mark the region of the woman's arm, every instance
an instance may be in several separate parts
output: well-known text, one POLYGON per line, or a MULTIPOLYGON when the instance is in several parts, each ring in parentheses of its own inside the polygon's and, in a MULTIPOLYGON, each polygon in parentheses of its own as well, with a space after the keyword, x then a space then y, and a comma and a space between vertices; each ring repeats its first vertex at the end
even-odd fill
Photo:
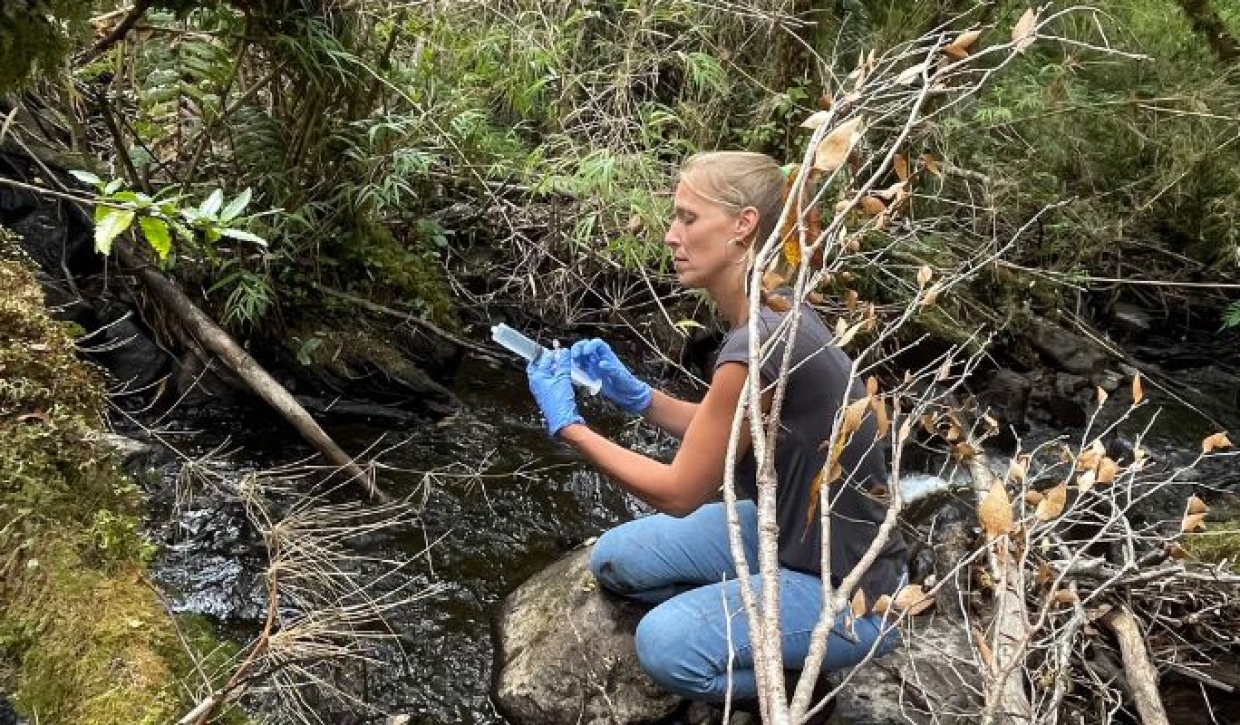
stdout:
POLYGON ((650 405, 642 414, 644 419, 648 422, 676 438, 682 440, 701 404, 681 400, 656 389, 653 392, 650 405))
MULTIPOLYGON (((622 447, 580 423, 569 424, 560 430, 559 437, 579 451, 596 467, 623 488, 663 513, 679 516, 688 515, 713 496, 723 480, 727 446, 735 410, 746 381, 747 365, 729 362, 716 370, 707 394, 700 404, 689 404, 657 393, 651 406, 658 419, 648 413, 646 417, 662 427, 664 421, 670 426, 684 425, 682 444, 672 462, 664 464, 622 447)), ((748 426, 743 426, 737 455, 749 450, 748 426)))

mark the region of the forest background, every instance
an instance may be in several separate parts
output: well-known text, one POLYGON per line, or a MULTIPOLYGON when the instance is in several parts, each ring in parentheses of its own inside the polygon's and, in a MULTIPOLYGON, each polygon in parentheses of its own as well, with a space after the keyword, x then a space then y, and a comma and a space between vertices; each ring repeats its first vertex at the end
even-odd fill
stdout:
MULTIPOLYGON (((346 329, 362 301, 423 320, 453 336, 474 337, 490 309, 521 310, 525 321, 649 338, 663 351, 710 323, 697 298, 675 290, 662 237, 673 171, 687 153, 712 148, 749 148, 793 162, 809 134, 798 123, 832 99, 859 55, 921 35, 951 20, 1004 36, 1029 6, 1015 2, 617 0, 613 2, 260 0, 131 3, 19 0, 0 8, 0 142, 32 144, 58 167, 86 171, 73 194, 97 203, 95 239, 102 252, 126 244, 148 255, 226 329, 255 350, 279 350, 307 363, 332 356, 340 346, 318 332, 326 318, 346 329)), ((1141 55, 1142 59, 1093 53, 1064 44, 1032 46, 959 112, 912 140, 914 173, 937 196, 973 199, 905 260, 910 281, 924 265, 949 270, 981 239, 1017 237, 1009 255, 919 317, 917 329, 956 344, 980 328, 996 332, 995 354, 1027 358, 1032 320, 1078 315, 1106 324, 1118 302, 1135 302, 1198 331, 1240 325, 1236 268, 1240 261, 1240 9, 1218 0, 1115 0, 1096 4, 1102 14, 1069 16, 1059 34, 1141 55), (1037 216, 1033 233, 1014 235, 1037 216)), ((887 309, 901 309, 908 293, 862 271, 823 292, 839 301, 854 293, 887 309)))

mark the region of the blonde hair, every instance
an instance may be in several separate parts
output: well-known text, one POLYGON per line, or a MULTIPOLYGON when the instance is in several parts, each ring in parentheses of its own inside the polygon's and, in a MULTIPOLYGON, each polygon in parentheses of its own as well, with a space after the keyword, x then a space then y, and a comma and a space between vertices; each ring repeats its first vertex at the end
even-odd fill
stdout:
POLYGON ((694 154, 685 161, 679 173, 679 180, 704 199, 739 212, 747 207, 754 207, 759 215, 756 239, 759 243, 770 235, 778 221, 782 208, 782 196, 785 180, 779 165, 772 157, 761 153, 738 151, 714 151, 694 154))

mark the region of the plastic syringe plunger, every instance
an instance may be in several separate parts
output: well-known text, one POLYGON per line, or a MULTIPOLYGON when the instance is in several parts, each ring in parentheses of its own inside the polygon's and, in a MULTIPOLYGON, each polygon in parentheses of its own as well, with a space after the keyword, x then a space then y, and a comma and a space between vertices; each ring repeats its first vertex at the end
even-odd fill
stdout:
MULTIPOLYGON (((508 326, 504 322, 492 327, 492 339, 502 346, 528 361, 535 359, 541 352, 551 352, 546 348, 517 330, 508 326)), ((601 387, 601 381, 588 375, 575 364, 570 369, 572 381, 592 395, 596 395, 601 387)))

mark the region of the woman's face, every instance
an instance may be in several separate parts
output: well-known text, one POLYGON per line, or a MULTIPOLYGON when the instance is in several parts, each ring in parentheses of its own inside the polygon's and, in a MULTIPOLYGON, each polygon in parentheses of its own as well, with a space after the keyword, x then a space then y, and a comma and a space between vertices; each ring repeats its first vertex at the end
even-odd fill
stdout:
POLYGON ((725 273, 734 275, 747 250, 739 240, 748 230, 739 229, 745 225, 739 215, 719 204, 704 198, 683 182, 679 182, 675 190, 673 219, 664 239, 673 252, 673 262, 679 281, 687 288, 708 288, 725 273), (728 242, 734 239, 738 240, 734 245, 728 242))

